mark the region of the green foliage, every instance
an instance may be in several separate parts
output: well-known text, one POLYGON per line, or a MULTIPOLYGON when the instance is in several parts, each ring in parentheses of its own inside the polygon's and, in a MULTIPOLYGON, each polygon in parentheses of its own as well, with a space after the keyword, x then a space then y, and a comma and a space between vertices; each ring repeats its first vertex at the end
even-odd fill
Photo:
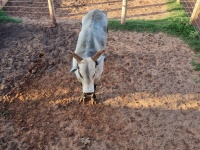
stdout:
POLYGON ((0 23, 9 22, 20 23, 23 21, 19 19, 11 18, 5 11, 1 10, 0 10, 0 23))

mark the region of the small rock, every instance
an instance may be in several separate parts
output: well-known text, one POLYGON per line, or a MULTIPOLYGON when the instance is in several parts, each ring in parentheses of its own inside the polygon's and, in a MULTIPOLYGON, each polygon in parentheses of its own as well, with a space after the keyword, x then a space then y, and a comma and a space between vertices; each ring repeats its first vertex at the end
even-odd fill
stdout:
POLYGON ((37 72, 36 68, 35 70, 34 68, 31 72, 34 74, 37 72))

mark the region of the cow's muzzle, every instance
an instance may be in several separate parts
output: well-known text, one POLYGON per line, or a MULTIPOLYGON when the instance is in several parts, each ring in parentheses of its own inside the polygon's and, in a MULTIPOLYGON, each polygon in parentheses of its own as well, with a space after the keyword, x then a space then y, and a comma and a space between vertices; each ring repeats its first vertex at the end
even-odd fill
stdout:
POLYGON ((95 94, 96 89, 96 85, 91 86, 93 85, 89 86, 85 88, 83 86, 83 93, 85 96, 89 96, 90 95, 95 94))
POLYGON ((94 94, 94 92, 90 93, 82 93, 86 96, 90 96, 94 94))

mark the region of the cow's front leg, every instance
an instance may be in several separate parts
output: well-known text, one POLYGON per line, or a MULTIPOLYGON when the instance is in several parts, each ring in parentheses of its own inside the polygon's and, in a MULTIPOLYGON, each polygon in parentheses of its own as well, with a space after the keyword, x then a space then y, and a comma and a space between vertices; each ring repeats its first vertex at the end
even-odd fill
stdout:
POLYGON ((84 105, 86 98, 86 94, 83 93, 80 98, 79 101, 79 103, 83 103, 84 105))
POLYGON ((94 85, 94 92, 91 96, 90 104, 92 105, 96 104, 96 93, 95 95, 96 87, 98 85, 94 85))
POLYGON ((90 104, 92 105, 96 104, 96 94, 94 92, 91 96, 90 104))
POLYGON ((95 90, 96 92, 97 85, 95 83, 94 88, 94 92, 91 96, 90 104, 91 103, 93 105, 97 103, 96 100, 97 100, 96 97, 95 90))

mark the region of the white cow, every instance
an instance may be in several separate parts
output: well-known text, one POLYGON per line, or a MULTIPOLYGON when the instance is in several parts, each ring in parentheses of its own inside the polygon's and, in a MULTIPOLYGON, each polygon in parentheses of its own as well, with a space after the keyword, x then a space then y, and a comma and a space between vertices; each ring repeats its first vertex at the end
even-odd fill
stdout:
POLYGON ((79 34, 79 35, 76 47, 75 53, 70 51, 71 56, 73 56, 73 63, 72 67, 71 72, 75 72, 77 79, 82 83, 82 87, 83 95, 81 99, 84 103, 85 96, 90 95, 94 98, 96 97, 95 94, 95 88, 97 83, 100 79, 103 69, 105 56, 103 53, 105 52, 105 48, 107 40, 108 20, 106 12, 95 9, 96 10, 92 10, 85 15, 82 20, 82 28, 79 34))

